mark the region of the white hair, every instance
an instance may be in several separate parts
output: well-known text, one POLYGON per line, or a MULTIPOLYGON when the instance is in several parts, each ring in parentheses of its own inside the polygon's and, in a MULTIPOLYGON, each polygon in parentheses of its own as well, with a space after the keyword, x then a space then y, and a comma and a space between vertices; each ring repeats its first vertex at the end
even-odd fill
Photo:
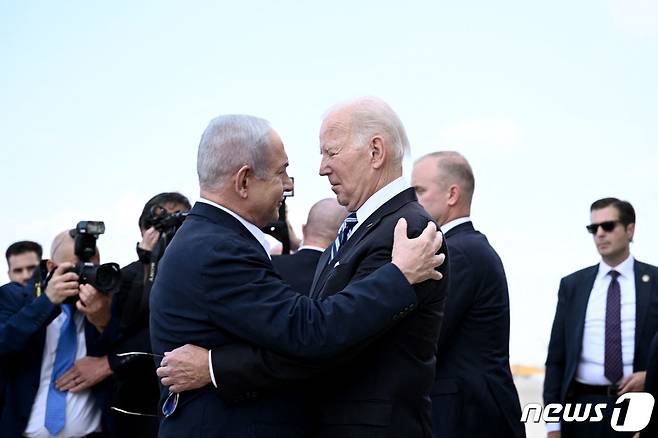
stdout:
POLYGON ((266 173, 269 162, 271 141, 270 137, 272 129, 268 121, 250 115, 222 115, 210 121, 202 136, 199 144, 197 160, 197 170, 200 188, 205 191, 219 188, 231 175, 244 165, 248 165, 258 177, 266 173))
POLYGON ((404 127, 399 117, 387 103, 377 97, 362 97, 354 100, 336 105, 326 113, 325 119, 331 114, 345 110, 349 113, 352 134, 357 138, 359 147, 366 146, 372 137, 376 135, 382 136, 386 144, 390 145, 393 155, 395 164, 401 164, 404 156, 410 152, 410 144, 404 127))

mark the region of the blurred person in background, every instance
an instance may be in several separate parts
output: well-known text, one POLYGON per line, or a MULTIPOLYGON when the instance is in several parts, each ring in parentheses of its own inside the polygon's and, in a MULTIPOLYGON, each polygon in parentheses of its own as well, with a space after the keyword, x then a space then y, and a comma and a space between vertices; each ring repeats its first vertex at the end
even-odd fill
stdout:
POLYGON ((187 212, 191 207, 188 198, 178 192, 165 192, 152 197, 145 205, 139 218, 138 223, 142 238, 136 249, 138 260, 122 268, 122 284, 113 301, 113 312, 120 322, 120 337, 109 356, 109 363, 114 375, 114 387, 112 401, 114 422, 117 436, 122 437, 134 436, 144 438, 157 436, 159 421, 158 411, 159 389, 153 357, 145 354, 125 354, 129 353, 151 353, 149 329, 149 296, 157 271, 157 263, 168 243, 180 224, 176 219, 176 214, 187 212), (162 236, 168 232, 172 232, 172 236, 162 236), (168 226, 167 221, 172 222, 172 226, 168 226))
POLYGON ((42 256, 42 247, 38 243, 30 241, 21 241, 11 244, 6 251, 6 257, 8 268, 8 276, 11 281, 25 286, 32 277, 33 273, 39 266, 42 256))
MULTIPOLYGON (((90 284, 79 284, 77 273, 69 271, 79 262, 74 249, 73 229, 57 234, 51 246, 51 259, 47 262, 49 278, 45 285, 29 283, 25 288, 11 282, 0 289, 0 355, 6 371, 5 405, 0 418, 0 429, 3 435, 10 438, 19 437, 113 437, 109 413, 110 381, 106 379, 107 361, 103 359, 116 332, 116 325, 111 323, 111 295, 100 293, 90 284)), ((91 262, 99 263, 99 256, 97 251, 91 262)))
POLYGON ((272 263, 284 280, 300 293, 308 294, 315 274, 318 261, 324 251, 334 240, 339 227, 349 212, 333 198, 326 198, 315 203, 309 211, 306 223, 302 225, 302 240, 301 245, 295 253, 287 255, 272 256, 272 263))

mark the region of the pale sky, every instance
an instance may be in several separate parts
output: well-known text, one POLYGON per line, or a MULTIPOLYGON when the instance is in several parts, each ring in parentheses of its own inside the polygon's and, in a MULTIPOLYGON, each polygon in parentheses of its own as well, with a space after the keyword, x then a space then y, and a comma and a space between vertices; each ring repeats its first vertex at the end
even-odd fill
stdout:
MULTIPOLYGON (((458 150, 470 160, 477 179, 472 216, 476 227, 486 234, 503 259, 509 279, 512 323, 511 363, 543 364, 560 278, 599 260, 586 228, 591 201, 609 195, 628 200, 635 206, 638 218, 633 254, 642 261, 658 265, 658 212, 655 167, 658 162, 658 0, 416 2, 354 1, 164 2, 49 2, 0 0, 0 180, 5 206, 0 217, 0 249, 22 238, 39 241, 48 252, 53 235, 83 220, 104 220, 108 231, 98 240, 103 260, 126 264, 134 259, 140 209, 154 193, 178 190, 194 201, 198 196, 195 165, 198 140, 208 121, 221 113, 248 113, 268 119, 284 140, 297 186, 288 207, 298 231, 312 202, 333 195, 325 178, 319 176, 318 130, 323 112, 337 102, 364 95, 378 96, 388 102, 404 121, 412 146, 406 176, 414 159, 435 150, 458 150)), ((7 280, 5 257, 1 257, 0 281, 7 280)))

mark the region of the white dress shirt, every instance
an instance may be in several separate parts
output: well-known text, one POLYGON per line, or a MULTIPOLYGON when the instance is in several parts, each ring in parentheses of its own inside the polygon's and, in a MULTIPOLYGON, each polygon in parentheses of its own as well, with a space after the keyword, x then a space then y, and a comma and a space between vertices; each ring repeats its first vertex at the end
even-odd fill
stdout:
MULTIPOLYGON (((614 268, 601 261, 590 295, 585 316, 581 353, 576 373, 575 380, 581 383, 592 385, 609 385, 616 382, 610 382, 604 375, 605 341, 605 320, 607 292, 612 277, 608 274, 612 268, 620 273, 618 280, 621 292, 621 321, 622 343, 622 356, 624 377, 633 373, 633 366, 635 342, 635 329, 636 301, 634 267, 634 259, 632 255, 614 268)), ((547 432, 560 431, 560 423, 547 423, 547 432)))
POLYGON ((601 261, 599 265, 599 269, 590 295, 585 318, 581 355, 575 379, 579 382, 591 385, 611 385, 619 382, 611 382, 604 376, 605 338, 605 321, 607 292, 612 277, 607 274, 613 269, 620 273, 618 280, 621 291, 621 318, 622 354, 624 369, 624 377, 628 376, 633 373, 634 347, 635 349, 636 301, 634 267, 634 258, 630 255, 626 260, 614 268, 601 261))
MULTIPOLYGON (((42 359, 39 385, 36 397, 34 401, 24 436, 32 438, 48 438, 53 437, 45 427, 45 419, 48 389, 50 384, 61 327, 66 319, 66 315, 62 312, 47 326, 46 337, 42 359)), ((101 410, 96 407, 95 400, 90 389, 75 393, 68 392, 66 398, 66 416, 64 428, 56 436, 57 438, 80 437, 101 430, 101 410)), ((84 316, 76 311, 74 317, 77 335, 77 345, 76 360, 86 356, 86 346, 84 316)))
POLYGON ((445 224, 440 227, 442 233, 445 234, 452 229, 464 223, 469 222, 471 221, 470 216, 465 216, 467 217, 463 217, 457 218, 445 224))
POLYGON ((356 211, 357 223, 348 234, 347 241, 353 233, 378 209, 384 204, 398 194, 410 187, 403 177, 400 177, 380 189, 368 198, 360 208, 356 211))

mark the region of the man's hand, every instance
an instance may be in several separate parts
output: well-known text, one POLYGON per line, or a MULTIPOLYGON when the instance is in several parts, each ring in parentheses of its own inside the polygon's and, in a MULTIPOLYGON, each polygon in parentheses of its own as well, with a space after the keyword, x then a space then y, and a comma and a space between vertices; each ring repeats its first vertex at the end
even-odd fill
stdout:
POLYGON ((108 356, 96 357, 86 356, 76 361, 75 364, 56 381, 56 387, 61 391, 68 391, 75 393, 85 390, 97 384, 112 374, 107 357, 108 356))
POLYGON ((156 372, 161 379, 162 385, 168 387, 171 392, 179 393, 185 391, 200 388, 211 383, 209 367, 209 355, 208 350, 194 345, 187 344, 170 352, 165 352, 165 356, 156 372))
POLYGON ((141 241, 138 245, 140 248, 146 251, 152 251, 156 244, 160 238, 160 232, 153 227, 149 227, 144 233, 141 241))
POLYGON ((645 383, 646 375, 646 371, 642 371, 640 372, 636 372, 632 374, 623 380, 619 387, 618 396, 628 392, 634 392, 643 391, 645 383))
POLYGON ((111 306, 112 294, 103 294, 99 292, 92 286, 88 284, 84 284, 79 286, 79 301, 76 302, 76 307, 98 331, 102 333, 109 322, 111 317, 111 306))
POLYGON ((75 266, 71 263, 66 262, 59 265, 48 282, 45 294, 53 304, 58 305, 65 301, 66 298, 77 295, 79 291, 78 275, 73 272, 66 272, 75 266))
POLYGON ((443 238, 442 234, 438 232, 434 223, 429 222, 427 226, 420 236, 414 239, 407 238, 407 223, 405 219, 401 218, 396 225, 394 232, 394 240, 392 252, 392 263, 396 265, 404 275, 411 285, 430 279, 439 280, 442 278, 442 274, 434 269, 443 263, 445 259, 445 254, 436 255, 442 244, 443 238))
POLYGON ((561 431, 553 431, 547 433, 547 438, 561 438, 561 431))

